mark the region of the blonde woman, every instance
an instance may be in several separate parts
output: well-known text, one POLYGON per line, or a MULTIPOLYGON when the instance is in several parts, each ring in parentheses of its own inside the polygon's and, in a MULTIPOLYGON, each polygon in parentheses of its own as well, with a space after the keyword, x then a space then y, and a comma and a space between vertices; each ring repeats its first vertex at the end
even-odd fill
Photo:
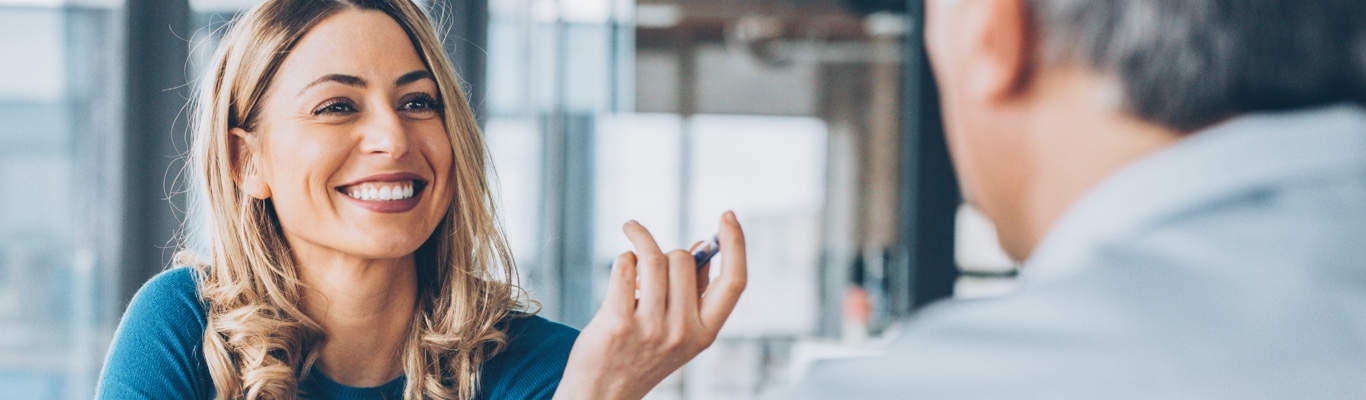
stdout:
POLYGON ((746 285, 743 235, 732 213, 722 216, 720 240, 726 254, 721 277, 709 285, 687 251, 662 252, 644 228, 632 221, 623 228, 636 247, 616 260, 603 308, 582 333, 524 312, 512 259, 494 217, 487 181, 485 148, 452 69, 425 15, 409 0, 282 0, 263 3, 244 14, 228 31, 201 86, 192 155, 211 219, 211 258, 159 274, 134 296, 110 350, 96 396, 109 399, 466 399, 547 398, 612 399, 637 398, 710 344, 746 285))

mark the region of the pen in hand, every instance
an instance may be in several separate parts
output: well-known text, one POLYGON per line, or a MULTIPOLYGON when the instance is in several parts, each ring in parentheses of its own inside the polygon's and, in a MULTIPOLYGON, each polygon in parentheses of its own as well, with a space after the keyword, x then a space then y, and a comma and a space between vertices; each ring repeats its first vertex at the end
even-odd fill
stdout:
POLYGON ((696 264, 696 268, 700 269, 708 263, 720 250, 719 235, 714 235, 712 238, 702 243, 692 254, 696 264))

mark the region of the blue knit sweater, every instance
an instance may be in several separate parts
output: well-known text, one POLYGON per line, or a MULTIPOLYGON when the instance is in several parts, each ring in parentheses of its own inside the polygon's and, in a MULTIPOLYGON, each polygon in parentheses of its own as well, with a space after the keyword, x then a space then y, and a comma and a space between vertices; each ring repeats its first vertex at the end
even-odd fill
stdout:
MULTIPOLYGON (((119 327, 106 359, 97 391, 97 399, 212 399, 214 392, 202 348, 202 340, 206 322, 205 306, 200 298, 194 272, 190 268, 182 267, 161 273, 149 281, 134 297, 119 327)), ((560 380, 578 331, 537 316, 509 319, 507 326, 508 344, 504 351, 482 364, 480 399, 550 399, 560 380)), ((402 399, 404 377, 374 388, 359 388, 344 386, 315 371, 299 386, 309 399, 402 399)))

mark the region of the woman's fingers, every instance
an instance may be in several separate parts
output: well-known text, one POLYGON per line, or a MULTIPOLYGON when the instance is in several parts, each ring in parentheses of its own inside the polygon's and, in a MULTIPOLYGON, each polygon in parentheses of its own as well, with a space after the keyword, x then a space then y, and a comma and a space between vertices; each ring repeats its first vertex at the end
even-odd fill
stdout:
POLYGON ((624 233, 633 244, 637 260, 636 274, 638 278, 638 285, 640 292, 639 303, 635 310, 644 315, 662 317, 666 307, 669 275, 667 269, 667 260, 660 250, 652 236, 647 229, 635 221, 630 221, 623 228, 624 233))
POLYGON ((646 255, 658 255, 662 256, 663 254, 652 235, 645 227, 634 220, 630 220, 623 227, 623 231, 631 242, 636 251, 638 257, 646 255))
MULTIPOLYGON (((710 276, 710 259, 702 265, 696 268, 696 295, 700 297, 703 293, 709 282, 710 276)), ((702 241, 697 241, 689 247, 688 253, 693 254, 704 242, 702 241)))
POLYGON ((709 261, 696 271, 696 295, 700 297, 703 295, 710 282, 710 270, 711 262, 709 261))
POLYGON ((696 276, 695 261, 690 252, 682 250, 674 250, 667 254, 669 264, 668 268, 669 274, 670 292, 667 306, 670 321, 678 322, 696 321, 697 309, 696 276))
MULTIPOLYGON (((611 279, 627 279, 626 263, 632 265, 630 277, 636 281, 636 285, 617 285, 611 287, 611 296, 623 296, 627 289, 639 288, 639 300, 633 311, 638 315, 657 320, 686 321, 690 318, 699 318, 704 327, 713 334, 718 331, 733 310, 747 283, 747 264, 743 232, 733 212, 726 212, 721 219, 719 237, 722 253, 722 272, 714 283, 710 281, 710 264, 698 269, 690 251, 676 250, 664 255, 648 230, 635 221, 628 222, 622 229, 635 248, 634 257, 627 261, 626 254, 619 257, 611 279)), ((621 301, 612 303, 616 311, 629 311, 628 305, 621 301)), ((696 249, 699 244, 693 244, 692 249, 696 249)))
POLYGON ((715 332, 719 330, 734 308, 747 283, 747 265, 744 234, 733 212, 728 210, 721 218, 719 237, 722 255, 722 270, 717 280, 707 287, 702 299, 701 308, 702 322, 708 330, 715 332))
POLYGON ((706 280, 709 267, 697 268, 690 251, 676 250, 664 255, 648 231, 633 220, 622 228, 636 250, 621 254, 616 260, 610 277, 606 303, 600 313, 584 329, 576 340, 557 394, 585 398, 641 398, 651 388, 711 344, 735 306, 746 283, 746 263, 744 237, 733 213, 728 212, 722 218, 719 239, 724 256, 720 264, 723 270, 718 279, 709 287, 706 280), (636 288, 640 291, 638 303, 632 308, 636 288))
POLYGON ((621 315, 629 315, 635 311, 636 268, 636 258, 634 253, 628 251, 621 254, 616 258, 610 274, 606 296, 603 307, 621 315))

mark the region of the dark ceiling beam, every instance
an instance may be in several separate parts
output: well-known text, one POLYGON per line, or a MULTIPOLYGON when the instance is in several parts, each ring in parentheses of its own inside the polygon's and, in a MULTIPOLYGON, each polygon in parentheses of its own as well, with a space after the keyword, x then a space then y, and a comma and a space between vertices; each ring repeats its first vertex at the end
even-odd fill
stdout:
POLYGON ((795 40, 814 39, 825 41, 865 41, 873 39, 867 32, 862 18, 842 12, 820 13, 797 13, 782 15, 738 12, 724 16, 699 16, 685 12, 677 25, 666 27, 637 27, 636 34, 637 48, 671 48, 681 35, 699 43, 720 43, 725 41, 727 32, 742 18, 748 16, 758 16, 777 19, 784 25, 781 34, 773 39, 795 40))

